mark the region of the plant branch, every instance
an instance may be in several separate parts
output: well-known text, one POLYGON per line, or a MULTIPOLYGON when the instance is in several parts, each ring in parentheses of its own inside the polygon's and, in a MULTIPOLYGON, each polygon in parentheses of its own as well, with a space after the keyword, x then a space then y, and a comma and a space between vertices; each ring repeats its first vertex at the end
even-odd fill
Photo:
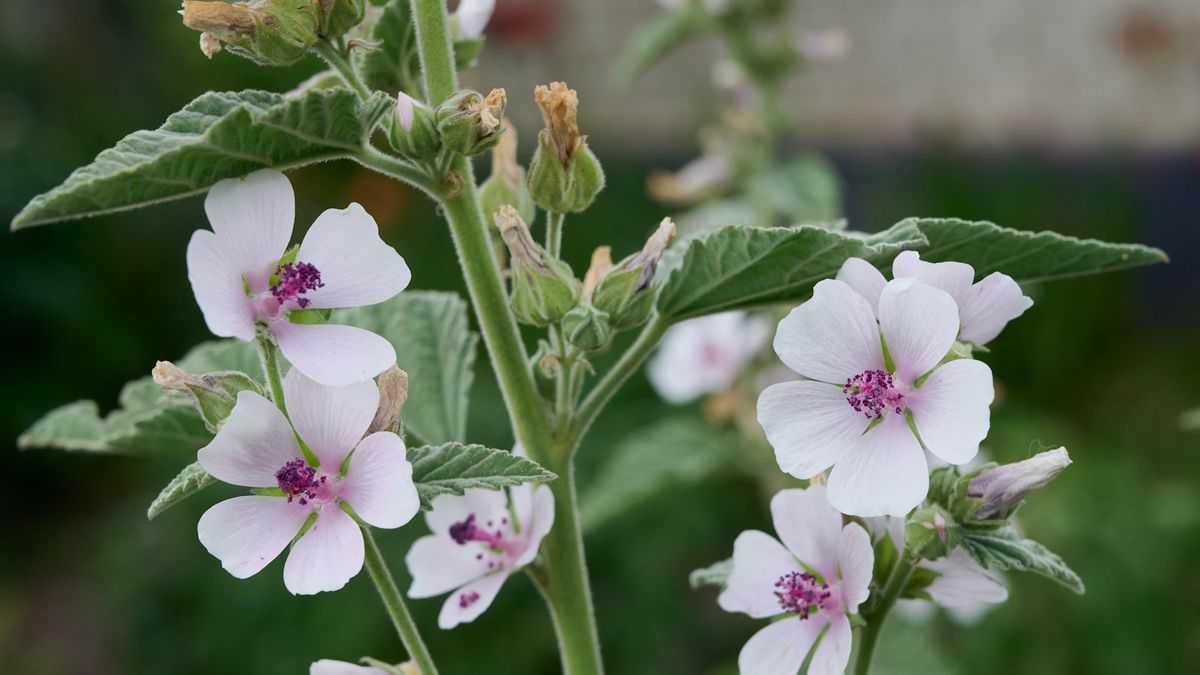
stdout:
POLYGON ((258 334, 255 341, 260 362, 272 400, 287 417, 287 411, 285 403, 282 383, 277 354, 275 346, 266 335, 258 334))
POLYGON ((550 257, 556 259, 561 257, 562 233, 563 225, 565 218, 565 214, 560 212, 548 211, 546 213, 547 222, 546 231, 546 250, 550 257))
POLYGON ((882 591, 879 601, 872 606, 869 612, 864 612, 862 618, 867 622, 862 632, 854 668, 853 675, 868 675, 874 650, 883 624, 912 575, 915 565, 908 560, 907 552, 902 552, 895 564, 882 591))
POLYGON ((406 161, 383 152, 372 146, 366 145, 358 154, 351 156, 352 160, 365 167, 404 183, 417 188, 436 201, 440 200, 441 186, 426 172, 420 168, 406 161))
POLYGON ((365 101, 369 98, 371 93, 360 77, 345 53, 343 47, 327 40, 321 39, 314 46, 314 50, 338 75, 343 82, 358 95, 360 100, 365 101))
POLYGON ((415 662, 421 675, 437 675, 437 670, 426 646, 374 539, 370 528, 362 527, 365 549, 365 564, 397 632, 411 659, 415 662))
POLYGON ((648 357, 671 324, 670 321, 655 313, 651 318, 630 348, 626 350, 613 366, 592 389, 581 404, 576 414, 574 438, 581 438, 620 387, 637 371, 648 357))

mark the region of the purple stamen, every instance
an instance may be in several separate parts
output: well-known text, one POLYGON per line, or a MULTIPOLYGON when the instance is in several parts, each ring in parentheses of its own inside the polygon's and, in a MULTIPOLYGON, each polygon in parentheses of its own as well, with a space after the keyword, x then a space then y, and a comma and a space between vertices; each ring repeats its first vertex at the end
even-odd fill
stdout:
POLYGON ((286 263, 277 267, 275 273, 278 277, 278 281, 270 286, 270 290, 273 296, 281 305, 290 300, 294 300, 299 307, 306 308, 310 304, 310 300, 303 297, 304 293, 324 287, 319 270, 313 264, 300 262, 300 263, 286 263))
POLYGON ((316 469, 308 465, 301 459, 295 459, 288 462, 276 472, 275 476, 279 487, 288 497, 289 504, 298 496, 301 505, 307 505, 308 501, 317 497, 319 487, 326 482, 327 476, 316 477, 316 469))
POLYGON ((881 419, 885 411, 889 408, 900 414, 903 410, 903 394, 896 390, 892 375, 882 370, 867 370, 847 380, 843 390, 849 404, 856 412, 861 412, 869 419, 881 419))
MULTIPOLYGON (((476 517, 473 512, 465 519, 450 526, 449 535, 458 545, 465 545, 469 542, 476 541, 485 543, 493 551, 499 553, 509 553, 513 544, 505 540, 503 530, 498 528, 492 531, 479 527, 476 523, 476 517)), ((490 527, 494 524, 494 520, 489 520, 486 525, 490 527)))
POLYGON ((459 545, 465 545, 466 543, 475 539, 477 528, 475 525, 475 516, 472 512, 465 520, 452 524, 449 529, 449 533, 452 539, 459 545))
POLYGON ((832 595, 828 585, 817 581, 815 577, 809 573, 791 572, 780 577, 775 584, 775 594, 782 609, 791 614, 797 614, 802 619, 807 619, 811 612, 825 604, 832 595))
POLYGON ((460 609, 465 609, 467 608, 479 600, 480 596, 477 592, 471 592, 467 593, 462 593, 459 597, 459 603, 460 609))

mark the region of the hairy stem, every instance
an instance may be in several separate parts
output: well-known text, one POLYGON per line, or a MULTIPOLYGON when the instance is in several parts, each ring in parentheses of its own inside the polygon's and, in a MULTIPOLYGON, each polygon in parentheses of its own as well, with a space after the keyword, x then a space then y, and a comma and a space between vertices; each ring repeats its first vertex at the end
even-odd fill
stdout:
POLYGON ((411 659, 415 662, 421 675, 437 675, 437 670, 426 646, 374 539, 370 528, 364 527, 362 531, 365 545, 365 564, 397 632, 411 659))
POLYGON ((364 147, 350 159, 365 167, 417 188, 433 199, 438 200, 440 187, 424 170, 404 160, 388 154, 368 145, 364 147))
POLYGON ((565 214, 560 212, 548 211, 546 213, 547 222, 546 231, 546 248, 547 252, 551 258, 561 258, 562 233, 563 225, 565 218, 565 214))
POLYGON ((634 343, 592 389, 581 404, 577 412, 574 428, 574 438, 582 438, 596 418, 618 390, 641 366, 651 353, 669 327, 671 322, 655 313, 644 327, 634 343))
POLYGON ((282 383, 277 354, 276 347, 266 335, 258 335, 255 341, 260 362, 272 400, 283 413, 287 415, 282 383))
POLYGON ((880 600, 872 606, 869 612, 864 612, 862 617, 866 622, 859 641, 857 657, 854 666, 853 675, 868 675, 870 668, 872 656, 878 640, 879 634, 888 614, 895 604, 910 578, 916 566, 908 560, 907 552, 903 552, 894 566, 882 591, 880 600))
POLYGON ((365 101, 370 97, 371 92, 364 83, 346 55, 343 47, 327 40, 319 40, 314 46, 314 50, 338 75, 341 80, 358 95, 360 100, 365 101))

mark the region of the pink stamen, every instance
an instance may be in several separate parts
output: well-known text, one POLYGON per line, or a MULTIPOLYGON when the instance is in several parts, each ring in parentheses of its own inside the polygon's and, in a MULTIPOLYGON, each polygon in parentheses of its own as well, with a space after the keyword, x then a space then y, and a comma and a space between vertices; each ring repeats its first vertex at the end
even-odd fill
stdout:
POLYGON ((305 308, 310 304, 310 300, 302 296, 307 292, 324 287, 319 270, 313 264, 300 262, 300 263, 286 263, 277 267, 275 273, 278 277, 278 281, 270 286, 270 292, 281 305, 290 300, 294 300, 300 308, 305 308))
POLYGON ((275 474, 279 488, 287 495, 289 504, 298 496, 300 505, 307 505, 309 501, 318 497, 319 490, 325 484, 327 477, 323 475, 318 478, 316 474, 316 469, 308 465, 301 459, 295 459, 288 462, 281 468, 275 474))
POLYGON ((897 414, 903 411, 903 395, 895 387, 892 375, 882 370, 868 370, 849 378, 843 388, 848 403, 857 412, 861 412, 869 419, 881 419, 885 411, 892 408, 897 414))
MULTIPOLYGON (((459 545, 464 545, 472 541, 478 541, 487 544, 490 549, 496 552, 507 553, 512 553, 515 543, 506 541, 502 529, 497 528, 493 532, 476 525, 475 514, 471 513, 465 520, 450 525, 449 532, 452 539, 459 545)), ((486 525, 491 526, 494 521, 488 521, 486 525)))
POLYGON ((480 596, 477 592, 461 593, 459 599, 459 603, 460 609, 465 609, 467 608, 479 600, 480 596))
POLYGON ((802 619, 808 618, 811 612, 825 605, 831 596, 831 592, 827 584, 818 582, 814 576, 808 573, 792 572, 781 576, 775 583, 775 594, 782 609, 791 614, 797 614, 802 619))

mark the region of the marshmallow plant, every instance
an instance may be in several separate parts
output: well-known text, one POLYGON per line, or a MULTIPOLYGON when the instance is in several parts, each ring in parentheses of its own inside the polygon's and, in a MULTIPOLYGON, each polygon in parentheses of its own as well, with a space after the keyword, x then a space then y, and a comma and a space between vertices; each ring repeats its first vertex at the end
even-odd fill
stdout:
MULTIPOLYGON (((281 556, 285 589, 297 594, 337 591, 365 568, 408 655, 406 663, 315 661, 311 673, 437 673, 435 661, 375 539, 377 531, 417 527, 405 560, 413 578, 409 598, 444 596, 436 629, 503 621, 486 610, 508 579, 524 573, 536 584, 551 616, 564 674, 595 675, 604 671, 586 564, 574 456, 598 416, 663 343, 648 378, 682 412, 697 398, 746 382, 746 367, 787 365, 795 374, 761 392, 757 413, 778 462, 761 465, 762 482, 803 479, 809 487, 782 491, 770 503, 777 536, 749 530, 733 546, 733 559, 694 573, 693 581, 721 585, 720 606, 767 620, 736 659, 745 674, 868 672, 881 626, 900 599, 945 604, 1003 600, 1000 570, 1033 571, 1082 592, 1082 583, 1058 556, 1020 534, 1011 519, 1022 501, 1068 466, 1065 449, 1011 465, 967 468, 989 430, 994 387, 988 361, 1005 349, 999 331, 1031 307, 1021 285, 1163 261, 1162 251, 955 220, 909 219, 872 235, 844 232, 825 165, 811 158, 779 161, 788 108, 771 98, 800 58, 832 58, 846 49, 842 39, 756 39, 755 28, 779 25, 789 2, 670 2, 633 59, 638 69, 681 40, 713 30, 743 46, 721 84, 732 105, 707 167, 664 189, 679 199, 724 199, 704 228, 645 222, 646 244, 613 262, 611 246, 597 248, 588 267, 563 255, 568 220, 603 198, 604 170, 580 124, 596 95, 552 81, 512 99, 540 111, 544 127, 523 152, 506 120, 507 92, 461 89, 457 73, 477 58, 494 2, 462 0, 452 15, 439 0, 258 0, 228 3, 184 0, 182 14, 207 56, 283 66, 315 53, 329 67, 285 95, 255 90, 204 93, 155 130, 137 131, 25 207, 13 220, 14 229, 105 214, 207 193, 185 255, 199 314, 220 341, 204 344, 126 388, 121 412, 101 419, 90 401, 55 409, 21 437, 21 446, 158 456, 195 455, 148 509, 152 519, 219 480, 251 491, 211 505, 196 525, 199 542, 236 578, 257 574, 281 556), (296 196, 285 170, 329 160, 348 160, 430 198, 445 219, 469 297, 409 289, 410 269, 365 209, 355 204, 324 211, 292 247, 296 196), (466 326, 472 308, 513 434, 528 456, 465 442, 476 340, 466 326), (496 175, 479 186, 471 157, 488 153, 496 175), (892 517, 884 538, 863 518, 892 517)), ((611 503, 654 484, 656 473, 688 473, 701 446, 724 437, 702 431, 685 444, 661 435, 611 467, 630 475, 604 482, 611 503)))

